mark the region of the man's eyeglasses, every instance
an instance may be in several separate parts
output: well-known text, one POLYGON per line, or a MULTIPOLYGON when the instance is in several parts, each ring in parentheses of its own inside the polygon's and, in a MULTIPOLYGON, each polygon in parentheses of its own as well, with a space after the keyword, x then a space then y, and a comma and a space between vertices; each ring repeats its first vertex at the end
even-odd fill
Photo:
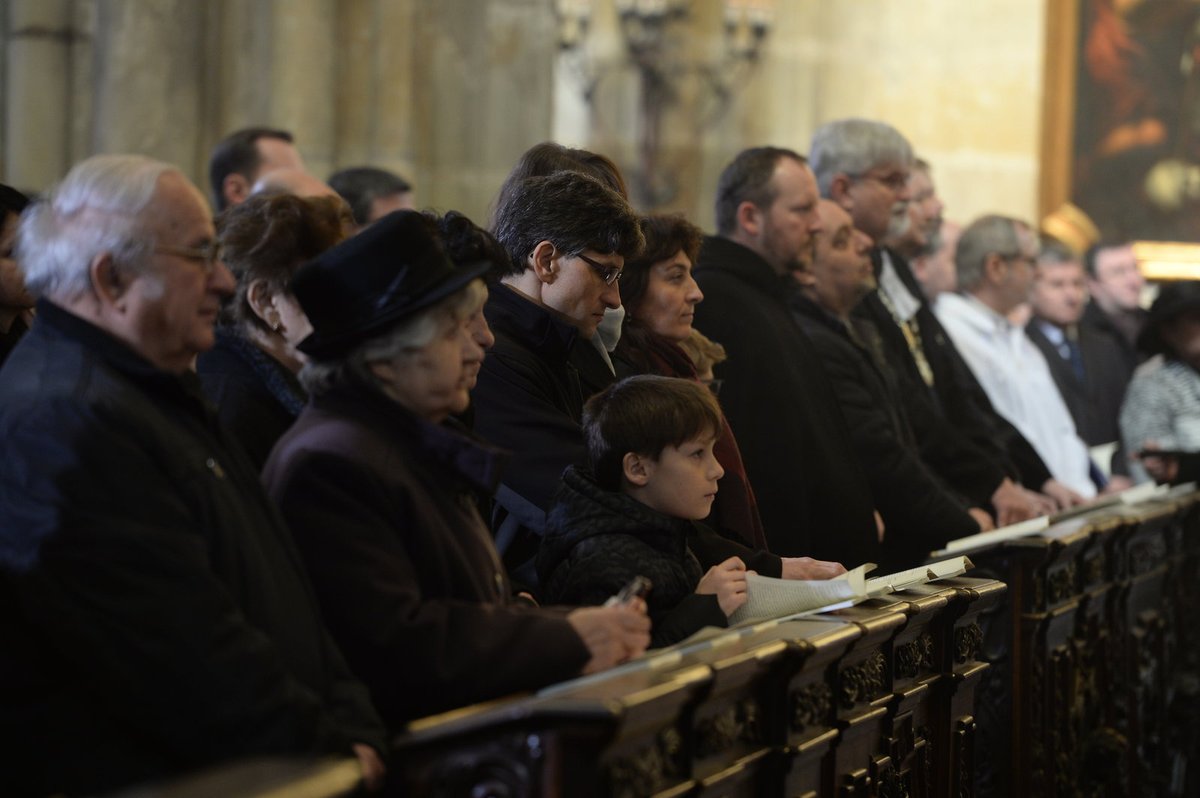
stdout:
POLYGON ((869 173, 848 175, 853 179, 864 180, 870 180, 878 183, 897 193, 903 191, 907 186, 909 175, 903 172, 894 172, 887 175, 881 176, 869 173))
POLYGON ((1010 261, 1018 261, 1023 262, 1031 267, 1035 267, 1037 262, 1036 257, 1023 253, 1018 253, 1000 256, 1005 260, 1010 261))
POLYGON ((161 245, 154 248, 155 253, 168 254, 203 263, 206 272, 211 272, 214 268, 216 263, 222 259, 222 248, 219 242, 213 241, 201 247, 182 247, 161 245))
POLYGON ((588 264, 606 285, 612 285, 620 279, 623 269, 624 268, 602 263, 592 259, 582 254, 577 254, 576 257, 588 264))

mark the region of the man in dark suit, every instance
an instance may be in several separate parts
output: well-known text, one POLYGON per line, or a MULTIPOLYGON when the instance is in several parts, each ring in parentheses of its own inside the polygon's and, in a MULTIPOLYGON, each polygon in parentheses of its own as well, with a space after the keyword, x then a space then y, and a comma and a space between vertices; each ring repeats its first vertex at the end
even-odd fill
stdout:
MULTIPOLYGON (((1120 358, 1113 359, 1112 353, 1121 351, 1124 344, 1113 330, 1101 326, 1080 324, 1087 299, 1084 266, 1071 251, 1054 241, 1046 241, 1039 255, 1031 296, 1033 316, 1025 332, 1046 358, 1051 374, 1072 416, 1079 434, 1090 447, 1119 441, 1118 415, 1130 373, 1120 358)), ((1114 462, 1123 462, 1125 458, 1114 458, 1114 462)))
MULTIPOLYGON (((907 262, 897 254, 879 246, 871 252, 881 290, 868 295, 855 311, 878 327, 888 359, 900 378, 907 411, 924 458, 975 506, 991 506, 1000 525, 1022 520, 1058 505, 1022 489, 1058 489, 1040 458, 1013 426, 997 415, 926 303, 907 262)), ((851 214, 855 227, 879 242, 898 235, 907 220, 908 180, 913 157, 909 143, 889 124, 870 120, 848 119, 825 124, 814 135, 811 152, 821 193, 851 214)))
POLYGON ((895 376, 879 354, 879 333, 869 321, 850 316, 857 302, 876 287, 869 251, 873 242, 854 227, 848 213, 830 200, 821 200, 819 207, 823 228, 816 236, 811 285, 805 285, 793 296, 792 306, 798 321, 811 339, 845 414, 853 443, 886 526, 883 564, 892 568, 912 567, 950 540, 993 528, 987 511, 969 507, 923 462, 898 392, 895 376))
POLYGON ((723 171, 717 186, 716 211, 718 236, 705 238, 693 275, 707 298, 695 308, 695 327, 725 347, 730 359, 717 367, 725 381, 720 400, 739 441, 772 552, 782 555, 807 555, 852 566, 877 557, 881 536, 872 495, 835 394, 808 339, 791 314, 787 301, 795 285, 792 272, 802 271, 811 258, 814 234, 821 229, 815 179, 803 156, 784 148, 762 147, 742 151, 723 171))

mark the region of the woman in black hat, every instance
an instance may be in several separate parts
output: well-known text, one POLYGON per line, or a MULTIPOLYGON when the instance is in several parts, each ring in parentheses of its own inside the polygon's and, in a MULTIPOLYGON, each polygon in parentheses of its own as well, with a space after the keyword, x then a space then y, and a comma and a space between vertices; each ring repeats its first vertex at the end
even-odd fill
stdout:
POLYGON ((418 213, 402 211, 390 215, 301 268, 290 286, 315 329, 299 347, 311 360, 301 374, 312 400, 272 452, 263 474, 267 487, 287 518, 312 577, 327 623, 357 674, 368 684, 384 720, 395 727, 416 717, 544 685, 614 664, 643 650, 649 639, 643 604, 563 612, 512 604, 508 579, 472 498, 495 489, 503 456, 447 421, 469 405, 468 389, 484 352, 472 334, 472 319, 487 295, 480 277, 490 264, 454 267, 418 213))
MULTIPOLYGON (((1182 281, 1165 285, 1151 306, 1146 325, 1138 339, 1138 348, 1151 359, 1138 368, 1127 390, 1120 414, 1120 425, 1125 448, 1136 457, 1130 474, 1138 481, 1145 481, 1148 475, 1163 481, 1179 480, 1177 469, 1170 467, 1170 461, 1178 461, 1185 453, 1200 453, 1200 281, 1182 281), (1157 449, 1170 454, 1144 458, 1144 464, 1136 462, 1138 453, 1157 449)), ((1185 462, 1194 458, 1183 456, 1185 462)))

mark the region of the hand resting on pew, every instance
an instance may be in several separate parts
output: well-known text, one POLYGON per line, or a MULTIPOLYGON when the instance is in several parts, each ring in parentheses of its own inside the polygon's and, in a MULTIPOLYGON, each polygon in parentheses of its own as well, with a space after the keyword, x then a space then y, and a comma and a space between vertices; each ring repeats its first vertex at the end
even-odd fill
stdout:
POLYGON ((591 657, 582 670, 584 675, 601 671, 643 654, 650 644, 650 631, 651 625, 644 599, 637 598, 626 604, 597 607, 586 607, 574 610, 565 617, 582 639, 591 657))

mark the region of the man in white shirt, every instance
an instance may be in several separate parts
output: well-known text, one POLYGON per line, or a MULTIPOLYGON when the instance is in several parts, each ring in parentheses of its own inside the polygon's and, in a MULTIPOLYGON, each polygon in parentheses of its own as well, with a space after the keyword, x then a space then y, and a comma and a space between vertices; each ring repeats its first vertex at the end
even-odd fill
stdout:
POLYGON ((1021 329, 1008 321, 1007 314, 1027 299, 1033 279, 1037 253, 1036 236, 1029 226, 1015 219, 993 215, 980 218, 963 231, 956 249, 956 268, 960 293, 946 293, 940 298, 935 313, 998 412, 1014 424, 1033 445, 1057 481, 1083 497, 1093 497, 1097 491, 1090 477, 1091 466, 1086 445, 1079 437, 1070 414, 1054 382, 1044 356, 1021 329))

